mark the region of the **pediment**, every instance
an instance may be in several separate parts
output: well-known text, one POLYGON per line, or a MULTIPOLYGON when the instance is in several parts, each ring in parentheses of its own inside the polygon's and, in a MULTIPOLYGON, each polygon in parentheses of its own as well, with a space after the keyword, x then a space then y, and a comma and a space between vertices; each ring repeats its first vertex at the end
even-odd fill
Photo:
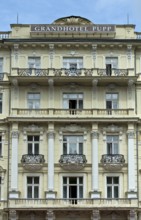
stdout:
POLYGON ((69 16, 67 17, 63 17, 58 19, 53 22, 53 24, 68 25, 89 25, 93 23, 89 20, 85 18, 78 16, 69 16))

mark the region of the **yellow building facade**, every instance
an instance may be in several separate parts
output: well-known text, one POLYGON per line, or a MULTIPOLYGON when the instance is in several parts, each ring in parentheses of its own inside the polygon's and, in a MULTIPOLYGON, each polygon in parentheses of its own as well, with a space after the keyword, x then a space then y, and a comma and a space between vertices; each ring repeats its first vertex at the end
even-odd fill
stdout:
POLYGON ((141 214, 141 149, 141 68, 141 33, 135 31, 135 25, 103 25, 95 24, 85 18, 73 16, 58 19, 51 24, 11 24, 11 32, 0 32, 0 220, 8 220, 31 220, 59 220, 76 218, 86 220, 90 219, 95 220, 141 220, 141 214))

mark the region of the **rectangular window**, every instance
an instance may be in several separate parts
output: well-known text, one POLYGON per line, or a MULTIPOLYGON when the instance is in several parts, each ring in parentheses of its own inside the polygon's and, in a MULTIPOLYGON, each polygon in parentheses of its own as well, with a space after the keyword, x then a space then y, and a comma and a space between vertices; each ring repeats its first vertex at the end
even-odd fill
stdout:
POLYGON ((106 141, 107 147, 107 154, 119 154, 119 136, 117 135, 107 135, 106 141))
MULTIPOLYGON (((83 177, 63 177, 63 198, 71 199, 75 199, 83 198, 83 177)), ((77 201, 75 200, 73 200, 71 201, 77 203, 77 201)))
POLYGON ((2 113, 2 100, 3 102, 2 98, 2 94, 0 94, 0 113, 2 113))
POLYGON ((31 199, 35 198, 33 199, 39 198, 39 177, 27 177, 27 198, 31 199))
POLYGON ((83 67, 83 58, 63 58, 63 68, 70 70, 67 72, 69 76, 70 74, 71 76, 79 74, 80 73, 76 70, 82 69, 83 67))
POLYGON ((40 136, 38 135, 28 135, 27 138, 28 150, 28 154, 39 154, 39 142, 40 136))
POLYGON ((118 57, 106 57, 106 62, 105 60, 106 64, 106 75, 110 75, 111 77, 112 73, 112 69, 117 69, 118 67, 118 57))
POLYGON ((106 180, 107 187, 106 185, 107 189, 107 198, 119 198, 119 177, 107 177, 106 180))
POLYGON ((118 109, 118 94, 116 93, 106 93, 106 109, 118 109))
POLYGON ((77 94, 63 94, 63 108, 66 109, 73 109, 71 110, 78 109, 83 109, 83 94, 79 93, 77 94))
POLYGON ((83 154, 83 136, 63 136, 63 154, 83 154))
POLYGON ((27 96, 27 104, 29 109, 39 109, 40 107, 40 93, 28 93, 27 96))
POLYGON ((3 58, 0 58, 0 76, 3 75, 3 58))
POLYGON ((40 57, 28 57, 28 66, 29 68, 33 68, 40 69, 41 62, 40 61, 40 57))
POLYGON ((0 158, 2 155, 2 136, 0 136, 0 158))

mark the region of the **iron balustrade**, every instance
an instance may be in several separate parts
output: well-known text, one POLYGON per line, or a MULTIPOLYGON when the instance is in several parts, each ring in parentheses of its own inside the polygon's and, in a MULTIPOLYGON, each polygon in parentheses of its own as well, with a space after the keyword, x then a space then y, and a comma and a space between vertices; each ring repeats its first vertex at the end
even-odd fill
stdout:
POLYGON ((47 76, 49 74, 49 70, 47 69, 42 69, 28 68, 19 68, 18 71, 18 76, 47 76))
POLYGON ((24 154, 26 155, 22 155, 21 163, 22 162, 24 164, 43 164, 45 162, 44 155, 40 154, 24 154))
POLYGON ((125 163, 124 155, 120 154, 105 154, 103 155, 102 156, 101 163, 106 164, 104 163, 108 164, 106 163, 110 163, 113 164, 111 163, 116 164, 121 164, 125 163))
POLYGON ((61 155, 59 162, 61 164, 69 164, 73 163, 78 164, 85 164, 87 162, 86 157, 85 155, 81 154, 65 154, 61 155))

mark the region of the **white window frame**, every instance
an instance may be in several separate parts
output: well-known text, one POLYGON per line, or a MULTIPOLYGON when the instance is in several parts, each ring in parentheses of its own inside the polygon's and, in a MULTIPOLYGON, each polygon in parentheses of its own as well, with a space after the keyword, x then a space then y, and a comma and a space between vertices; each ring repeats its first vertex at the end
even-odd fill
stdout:
MULTIPOLYGON (((41 174, 35 174, 37 173, 33 174, 34 173, 25 175, 25 193, 24 191, 25 195, 25 199, 29 199, 27 197, 27 177, 39 177, 39 199, 40 199, 42 195, 41 193, 42 191, 41 190, 42 186, 41 188, 42 184, 42 181, 41 174)), ((34 198, 33 197, 33 199, 34 199, 34 198)))
POLYGON ((112 135, 114 134, 107 134, 106 137, 106 154, 108 154, 108 143, 111 143, 112 145, 112 152, 109 154, 114 154, 112 155, 116 154, 119 154, 119 135, 117 134, 112 135), (113 138, 116 137, 118 137, 118 141, 111 140, 111 142, 107 140, 109 136, 113 138), (113 152, 116 150, 114 148, 114 143, 115 145, 117 142, 118 147, 117 145, 118 150, 117 148, 117 153, 113 152))
MULTIPOLYGON (((119 179, 119 194, 118 198, 111 198, 112 199, 120 199, 121 197, 121 186, 122 176, 119 174, 112 173, 110 174, 106 174, 105 177, 105 197, 107 200, 107 177, 118 177, 119 179)), ((109 198, 109 199, 110 199, 110 198, 109 198)))
POLYGON ((28 134, 27 137, 27 154, 28 152, 28 145, 29 143, 32 144, 32 153, 34 156, 35 152, 35 144, 38 144, 38 150, 40 155, 40 135, 36 134, 28 134), (33 140, 32 141, 28 141, 28 137, 31 136, 32 136, 33 140), (35 136, 38 136, 39 137, 39 141, 35 141, 35 136))
POLYGON ((112 56, 114 57, 106 56, 105 59, 105 64, 111 64, 111 68, 114 69, 118 69, 118 56, 112 56), (115 63, 115 61, 116 61, 116 62, 115 63))
POLYGON ((82 143, 82 154, 84 154, 84 135, 69 135, 71 134, 67 135, 68 134, 65 135, 64 133, 63 138, 64 139, 65 136, 67 139, 67 140, 65 143, 64 140, 62 140, 63 146, 62 147, 62 151, 64 155, 64 143, 68 144, 67 145, 67 154, 71 154, 70 149, 70 144, 72 143, 73 144, 74 143, 76 148, 76 152, 72 153, 73 154, 80 154, 79 149, 79 144, 82 143), (73 137, 71 138, 75 137, 76 139, 76 143, 75 141, 73 142, 70 141, 69 138, 73 137), (82 138, 82 142, 78 139, 81 139, 82 138))
POLYGON ((61 180, 60 178, 60 185, 61 183, 60 188, 61 197, 63 200, 63 177, 83 177, 83 198, 85 198, 87 193, 86 190, 87 189, 86 182, 86 174, 73 174, 69 173, 71 174, 61 174, 60 176, 61 180))
POLYGON ((36 57, 32 56, 34 57, 30 56, 28 58, 28 68, 29 68, 33 69, 31 68, 40 69, 41 67, 41 58, 40 57, 36 57))
POLYGON ((79 109, 83 109, 84 105, 84 97, 83 93, 63 93, 63 108, 66 109, 72 109, 70 108, 69 108, 69 104, 70 100, 75 100, 76 102, 76 108, 74 109, 78 110, 76 109, 80 110, 79 109), (82 108, 81 108, 80 104, 80 101, 82 101, 82 108))
MULTIPOLYGON (((63 57, 63 68, 70 69, 71 69, 71 65, 74 65, 72 64, 76 65, 76 69, 82 69, 83 67, 83 57, 63 57)), ((75 67, 74 68, 75 70, 75 67)))
POLYGON ((36 109, 40 109, 41 95, 40 92, 35 93, 29 92, 27 94, 27 105, 28 109, 36 109), (38 99, 34 98, 35 95, 36 96, 37 95, 40 97, 38 99), (29 95, 32 95, 33 97, 32 99, 29 98, 29 95), (31 108, 30 107, 31 104, 31 108))
POLYGON ((110 109, 108 110, 112 109, 110 110, 114 109, 112 110, 116 109, 119 109, 119 93, 114 92, 116 93, 114 93, 106 92, 106 97, 105 95, 106 103, 106 109, 110 109), (112 108, 107 108, 107 101, 111 102, 112 108), (116 103, 117 107, 118 108, 113 108, 114 106, 114 101, 116 103), (117 95, 117 99, 112 98, 112 96, 115 96, 113 95, 117 95), (109 99, 107 99, 107 95, 111 95, 111 98, 109 99))

